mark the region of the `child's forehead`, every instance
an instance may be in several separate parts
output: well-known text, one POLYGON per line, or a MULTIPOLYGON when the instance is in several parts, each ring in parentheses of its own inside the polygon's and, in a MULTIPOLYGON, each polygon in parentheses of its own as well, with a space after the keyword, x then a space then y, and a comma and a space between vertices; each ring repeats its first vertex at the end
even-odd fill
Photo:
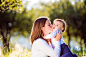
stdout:
POLYGON ((60 20, 55 20, 54 23, 62 23, 63 24, 60 20))

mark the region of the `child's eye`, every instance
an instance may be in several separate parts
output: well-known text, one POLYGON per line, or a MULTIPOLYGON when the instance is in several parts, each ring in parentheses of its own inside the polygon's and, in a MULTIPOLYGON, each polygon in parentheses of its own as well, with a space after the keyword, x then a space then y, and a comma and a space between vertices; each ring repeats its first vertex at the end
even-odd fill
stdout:
POLYGON ((58 26, 57 24, 56 26, 58 26))

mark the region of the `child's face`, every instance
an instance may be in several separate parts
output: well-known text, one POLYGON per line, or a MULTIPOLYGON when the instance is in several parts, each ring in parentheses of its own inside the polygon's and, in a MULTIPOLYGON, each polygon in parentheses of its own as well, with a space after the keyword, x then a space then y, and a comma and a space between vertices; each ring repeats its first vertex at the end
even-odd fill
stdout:
POLYGON ((63 23, 59 21, 55 21, 53 24, 53 30, 54 30, 58 29, 63 30, 63 23))

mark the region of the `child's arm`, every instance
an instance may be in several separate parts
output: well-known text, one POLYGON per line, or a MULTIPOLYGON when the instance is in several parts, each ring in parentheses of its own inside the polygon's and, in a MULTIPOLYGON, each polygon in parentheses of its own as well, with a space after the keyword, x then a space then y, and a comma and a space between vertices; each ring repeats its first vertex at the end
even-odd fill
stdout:
POLYGON ((64 42, 64 40, 62 36, 60 42, 62 45, 64 42))
POLYGON ((45 37, 46 39, 50 39, 55 37, 57 34, 57 30, 55 30, 46 36, 45 37))
POLYGON ((60 31, 59 29, 56 29, 56 30, 55 30, 46 36, 45 37, 46 39, 50 39, 55 37, 57 35, 57 30, 58 30, 58 32, 61 31, 61 35, 62 33, 61 29, 60 31))

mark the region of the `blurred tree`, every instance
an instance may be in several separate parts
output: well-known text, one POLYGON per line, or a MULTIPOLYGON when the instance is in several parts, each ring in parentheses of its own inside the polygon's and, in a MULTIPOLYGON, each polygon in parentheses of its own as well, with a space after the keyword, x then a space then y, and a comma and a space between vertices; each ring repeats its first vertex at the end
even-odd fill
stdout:
POLYGON ((85 37, 86 29, 85 31, 86 26, 85 28, 86 24, 85 20, 86 22, 86 16, 85 18, 86 14, 86 1, 85 0, 81 1, 82 0, 77 1, 75 0, 75 2, 73 5, 70 0, 61 0, 59 1, 55 1, 53 4, 52 2, 46 3, 42 2, 39 4, 43 7, 39 10, 41 10, 45 11, 41 13, 47 12, 45 13, 50 15, 47 16, 50 17, 52 24, 53 22, 53 20, 57 18, 64 19, 66 22, 68 26, 67 27, 67 33, 69 41, 69 43, 73 35, 77 40, 78 36, 80 36, 82 40, 83 39, 84 39, 84 43, 86 43, 85 39, 86 41, 86 35, 85 37))
POLYGON ((22 1, 20 0, 0 0, 0 38, 2 38, 3 42, 3 47, 6 47, 9 51, 10 46, 9 48, 9 41, 11 36, 15 36, 20 34, 21 35, 26 36, 24 37, 28 37, 31 29, 32 25, 31 17, 28 17, 26 9, 23 10, 22 1))
POLYGON ((73 8, 70 3, 69 1, 63 1, 61 0, 57 2, 56 0, 55 2, 50 4, 50 2, 46 4, 42 4, 44 3, 40 4, 43 6, 41 7, 45 7, 41 9, 46 9, 44 10, 48 11, 49 15, 50 18, 52 23, 53 23, 53 20, 57 18, 63 19, 64 17, 64 19, 67 23, 68 25, 67 30, 67 34, 69 38, 69 42, 70 40, 70 36, 71 38, 70 30, 72 29, 70 29, 72 24, 70 23, 72 23, 70 18, 71 14, 70 11, 74 10, 71 8, 73 8))

